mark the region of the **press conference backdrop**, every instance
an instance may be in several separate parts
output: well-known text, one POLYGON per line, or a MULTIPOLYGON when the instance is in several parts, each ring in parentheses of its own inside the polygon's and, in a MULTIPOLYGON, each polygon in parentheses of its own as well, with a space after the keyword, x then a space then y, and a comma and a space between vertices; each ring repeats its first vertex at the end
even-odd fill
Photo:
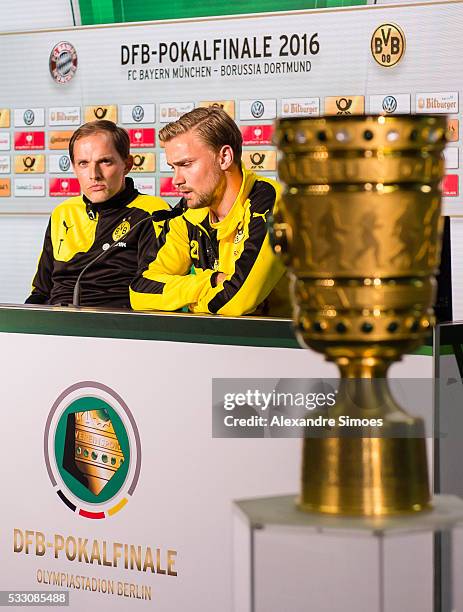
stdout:
MULTIPOLYGON (((459 189, 460 173, 460 95, 463 83, 463 68, 458 60, 462 52, 463 1, 452 2, 349 7, 275 14, 191 19, 148 24, 79 28, 0 35, 0 51, 9 60, 0 66, 1 89, 0 102, 0 230, 1 302, 20 302, 27 296, 48 215, 57 202, 80 192, 69 166, 66 150, 71 132, 83 121, 103 117, 115 120, 129 129, 136 166, 133 176, 140 189, 176 201, 176 193, 156 135, 161 127, 193 107, 206 104, 221 104, 235 119, 243 132, 245 163, 262 175, 276 177, 276 154, 272 144, 273 121, 278 116, 384 112, 393 113, 442 112, 449 114, 452 139, 446 158, 447 176, 444 182, 445 212, 457 218, 463 210, 459 189), (54 79, 49 68, 49 56, 56 57, 64 51, 68 60, 64 73, 55 64, 54 79), (373 33, 375 38, 376 58, 371 50, 373 33), (397 24, 399 30, 389 31, 389 23, 397 24)), ((463 303, 458 300, 463 283, 454 264, 454 316, 463 311, 463 303)), ((452 238, 460 242, 461 225, 457 219, 452 225, 452 238)))

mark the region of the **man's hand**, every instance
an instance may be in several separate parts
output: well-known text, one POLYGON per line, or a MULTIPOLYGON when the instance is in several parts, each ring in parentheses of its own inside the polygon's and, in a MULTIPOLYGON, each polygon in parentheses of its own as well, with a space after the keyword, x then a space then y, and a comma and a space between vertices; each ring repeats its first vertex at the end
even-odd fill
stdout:
POLYGON ((226 274, 219 272, 216 277, 216 285, 222 282, 226 279, 226 274))

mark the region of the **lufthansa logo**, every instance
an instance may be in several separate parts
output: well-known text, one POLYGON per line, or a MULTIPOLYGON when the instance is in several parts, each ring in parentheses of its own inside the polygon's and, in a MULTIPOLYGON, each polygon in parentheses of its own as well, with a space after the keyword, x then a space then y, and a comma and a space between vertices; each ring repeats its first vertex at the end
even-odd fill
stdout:
POLYGON ((260 101, 257 100, 252 103, 251 108, 251 112, 253 116, 257 119, 262 117, 264 113, 264 104, 260 101))
POLYGON ((381 67, 392 67, 398 64, 405 52, 406 44, 405 35, 401 28, 397 24, 381 24, 374 32, 371 39, 371 52, 374 59, 381 67))
POLYGON ((382 103, 382 107, 385 112, 391 114, 389 113, 394 113, 397 108, 397 101, 395 97, 391 96, 386 96, 383 101, 382 103))
POLYGON ((31 126, 34 122, 35 116, 33 111, 31 110, 26 110, 23 115, 24 122, 27 126, 31 126))
POLYGON ((122 238, 129 232, 130 228, 130 224, 128 221, 124 220, 114 229, 112 236, 113 241, 119 240, 122 238))
POLYGON ((68 156, 64 155, 59 158, 59 167, 61 171, 66 172, 70 169, 70 160, 68 156))
POLYGON ((95 115, 97 119, 103 119, 106 115, 109 109, 101 107, 98 107, 94 109, 94 115, 95 115))
POLYGON ((336 101, 336 106, 338 110, 338 114, 351 114, 350 110, 352 106, 353 101, 354 100, 343 97, 337 100, 336 101))
POLYGON ((144 116, 144 110, 142 106, 138 105, 137 105, 133 107, 132 112, 132 117, 135 122, 140 122, 143 120, 144 116))

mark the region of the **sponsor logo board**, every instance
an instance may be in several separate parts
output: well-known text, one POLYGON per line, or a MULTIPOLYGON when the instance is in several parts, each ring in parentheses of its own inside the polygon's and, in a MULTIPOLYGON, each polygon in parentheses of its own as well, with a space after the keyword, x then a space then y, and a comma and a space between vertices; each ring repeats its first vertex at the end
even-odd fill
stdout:
POLYGON ((11 193, 11 183, 9 178, 0 178, 0 197, 10 197, 11 193))
POLYGON ((258 119, 267 120, 276 118, 277 110, 277 106, 276 99, 265 99, 261 100, 246 100, 240 101, 240 120, 253 120, 258 119))
POLYGON ((62 150, 60 149, 68 150, 69 142, 74 132, 72 131, 49 131, 49 149, 54 150, 62 150))
POLYGON ((245 167, 250 170, 261 171, 276 171, 276 165, 277 163, 275 150, 257 150, 253 151, 244 151, 242 157, 245 167))
POLYGON ((86 122, 104 119, 117 123, 118 118, 117 107, 116 105, 97 105, 93 106, 87 106, 85 109, 85 122, 86 122))
POLYGON ((126 124, 141 123, 139 124, 148 123, 155 123, 155 104, 137 104, 135 105, 122 105, 121 107, 122 123, 126 124))
POLYGON ((45 197, 45 178, 16 178, 14 182, 14 197, 45 197))
POLYGON ((155 128, 134 128, 127 130, 129 135, 131 147, 137 148, 148 147, 155 147, 155 128))
POLYGON ((15 173, 23 174, 30 173, 45 173, 45 156, 40 154, 38 155, 15 155, 14 169, 15 173))
POLYGON ((36 131, 30 132, 25 131, 21 132, 14 132, 14 148, 17 150, 37 150, 45 148, 45 132, 41 131, 36 131))
POLYGON ((364 114, 364 96, 331 96, 325 98, 325 115, 347 115, 364 114))
POLYGON ((0 174, 9 174, 11 170, 11 165, 10 156, 8 155, 0 155, 0 174))
POLYGON ((281 117, 313 116, 319 116, 320 112, 320 98, 285 98, 281 100, 281 117))
POLYGON ((133 164, 131 172, 139 173, 154 172, 155 170, 155 157, 154 153, 146 153, 137 153, 133 154, 133 164))
POLYGON ((446 136, 448 142, 455 142, 459 140, 459 119, 451 118, 447 120, 447 129, 446 136))
POLYGON ((54 154, 48 156, 48 160, 49 172, 53 174, 65 173, 71 171, 71 163, 69 155, 65 154, 59 155, 54 154))
POLYGON ((41 127, 45 125, 45 108, 32 108, 30 109, 14 109, 14 127, 41 127))
POLYGON ((6 128, 10 127, 10 110, 7 108, 0 108, 0 128, 6 128))
POLYGON ((445 168, 450 169, 457 169, 459 166, 459 149, 456 147, 447 147, 444 151, 445 168))
POLYGON ((165 196, 182 197, 179 192, 173 184, 173 177, 160 178, 160 195, 165 196))
POLYGON ((411 98, 410 94, 388 94, 386 95, 374 95, 369 97, 369 112, 377 114, 410 114, 411 110, 411 98))
POLYGON ((3 151, 10 150, 11 146, 11 140, 10 133, 8 132, 0 132, 0 151, 3 151))
POLYGON ((144 178, 137 176, 133 177, 134 183, 135 188, 141 193, 154 196, 155 194, 155 178, 144 178))
POLYGON ((73 107, 57 107, 49 108, 48 113, 48 122, 50 126, 65 126, 70 125, 79 126, 81 122, 81 108, 77 106, 73 107))
POLYGON ((56 83, 63 84, 71 80, 74 76, 77 69, 78 62, 76 49, 70 42, 62 41, 54 46, 50 54, 49 63, 49 68, 51 76, 56 83))
MULTIPOLYGON (((159 105, 159 121, 162 123, 166 123, 178 120, 182 115, 194 109, 194 102, 184 102, 182 103, 163 103, 159 105)), ((201 103, 200 106, 206 106, 206 103, 201 103)))
POLYGON ((250 125, 248 126, 240 126, 241 131, 243 139, 243 145, 268 145, 272 144, 272 140, 274 131, 274 125, 250 125))
POLYGON ((455 174, 449 174, 444 177, 441 187, 442 191, 442 195, 448 197, 454 197, 459 195, 459 176, 455 174))
POLYGON ((406 47, 406 42, 405 35, 402 29, 397 24, 386 23, 377 27, 373 33, 370 45, 372 55, 374 59, 380 66, 389 68, 398 64, 404 55, 406 47))
POLYGON ((161 152, 160 154, 159 161, 159 166, 160 172, 172 172, 172 168, 168 165, 165 152, 161 152))
POLYGON ((76 178, 67 177, 65 178, 50 178, 49 183, 49 194, 51 197, 60 196, 68 196, 66 197, 77 196, 81 194, 79 182, 76 178))
POLYGON ((219 101, 203 101, 199 102, 199 107, 217 107, 222 108, 233 120, 235 117, 235 102, 232 100, 223 100, 219 101))
POLYGON ((459 97, 458 92, 444 92, 434 93, 418 93, 416 96, 416 113, 458 113, 459 109, 459 97))

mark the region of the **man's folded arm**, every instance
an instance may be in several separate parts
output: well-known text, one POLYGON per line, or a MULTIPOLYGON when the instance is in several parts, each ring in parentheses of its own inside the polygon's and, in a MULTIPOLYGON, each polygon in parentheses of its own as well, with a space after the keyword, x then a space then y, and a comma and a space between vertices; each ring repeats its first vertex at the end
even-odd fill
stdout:
POLYGON ((197 301, 205 285, 210 283, 213 270, 197 270, 195 275, 189 274, 192 263, 186 226, 182 216, 177 218, 167 221, 158 239, 158 243, 156 257, 142 273, 137 276, 130 288, 131 307, 136 310, 177 310, 192 303, 197 301))
POLYGON ((52 279, 54 262, 53 255, 53 248, 51 238, 51 220, 50 218, 45 234, 43 248, 38 261, 37 270, 32 283, 32 289, 31 293, 25 301, 25 303, 32 304, 43 304, 47 303, 50 297, 52 286, 52 279))
MULTIPOLYGON (((236 262, 233 274, 228 275, 214 287, 205 286, 197 302, 189 307, 194 312, 205 312, 230 316, 239 316, 245 314, 251 314, 268 296, 283 275, 285 270, 282 264, 275 255, 270 245, 265 223, 261 219, 253 220, 250 225, 250 234, 245 243, 242 254, 236 262), (255 223, 259 224, 256 229, 255 223)), ((211 284, 215 285, 215 277, 213 276, 211 284)))

